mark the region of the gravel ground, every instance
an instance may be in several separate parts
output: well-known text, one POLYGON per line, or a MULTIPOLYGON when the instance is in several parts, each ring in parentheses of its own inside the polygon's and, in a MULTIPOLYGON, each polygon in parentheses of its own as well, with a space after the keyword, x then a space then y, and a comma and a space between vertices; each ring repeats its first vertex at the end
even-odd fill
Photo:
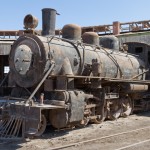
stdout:
MULTIPOLYGON (((20 141, 7 144, 0 144, 0 149, 7 150, 7 149, 11 149, 28 150, 28 149, 32 150, 49 149, 72 143, 80 142, 82 141, 105 136, 110 135, 121 132, 124 132, 141 128, 145 127, 150 126, 150 112, 144 112, 144 113, 133 115, 127 118, 119 118, 118 120, 114 121, 106 121, 101 124, 97 125, 95 124, 91 124, 84 128, 73 129, 71 130, 69 129, 65 131, 53 131, 49 128, 47 128, 47 131, 41 138, 37 139, 28 140, 24 141, 20 141)), ((120 136, 113 138, 105 139, 95 142, 79 145, 78 145, 74 147, 65 148, 65 150, 76 150, 81 149, 85 150, 90 149, 97 150, 101 149, 102 150, 114 150, 121 147, 129 145, 149 139, 150 139, 150 129, 148 129, 141 132, 137 132, 130 134, 126 134, 126 136, 120 136)), ((148 142, 129 148, 126 149, 128 150, 150 150, 150 142, 148 142)))

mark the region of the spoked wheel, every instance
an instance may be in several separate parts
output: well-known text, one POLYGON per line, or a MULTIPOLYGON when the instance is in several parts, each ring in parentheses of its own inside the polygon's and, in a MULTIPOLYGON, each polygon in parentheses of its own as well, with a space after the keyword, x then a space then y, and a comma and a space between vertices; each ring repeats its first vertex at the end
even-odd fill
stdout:
POLYGON ((125 97, 127 98, 123 98, 122 101, 122 116, 125 117, 129 116, 132 112, 133 108, 133 104, 131 98, 129 97, 125 97))
POLYGON ((47 123, 46 119, 44 115, 41 115, 41 120, 38 126, 38 130, 36 134, 34 135, 37 136, 41 136, 44 132, 46 128, 47 123))
POLYGON ((115 120, 119 118, 121 114, 122 111, 121 106, 119 102, 119 100, 115 100, 110 104, 110 108, 108 109, 110 109, 109 114, 109 119, 111 120, 115 120))

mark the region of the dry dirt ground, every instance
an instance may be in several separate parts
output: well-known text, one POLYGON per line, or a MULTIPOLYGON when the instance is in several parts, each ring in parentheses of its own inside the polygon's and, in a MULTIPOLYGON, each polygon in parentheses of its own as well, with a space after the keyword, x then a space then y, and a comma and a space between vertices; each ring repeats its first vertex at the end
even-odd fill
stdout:
MULTIPOLYGON (((74 129, 71 130, 69 129, 65 131, 52 131, 50 127, 48 127, 46 133, 41 137, 37 139, 27 140, 15 142, 7 143, 0 143, 0 149, 5 150, 11 149, 11 150, 15 149, 22 150, 40 150, 42 149, 47 150, 64 145, 77 142, 80 142, 84 140, 87 140, 99 137, 103 137, 109 135, 116 134, 114 133, 124 132, 136 129, 150 126, 150 112, 139 113, 141 114, 132 115, 127 118, 119 118, 118 120, 112 121, 106 121, 99 125, 93 124, 88 125, 87 127, 74 129)), ((68 150, 76 150, 80 149, 87 150, 87 149, 91 150, 115 150, 121 147, 129 145, 149 139, 150 139, 150 128, 146 129, 148 130, 145 130, 133 133, 127 134, 125 136, 121 136, 115 137, 108 139, 103 139, 103 140, 85 144, 78 145, 73 147, 65 148, 63 149, 68 150)), ((147 142, 130 148, 126 148, 126 150, 150 150, 150 142, 147 142)))

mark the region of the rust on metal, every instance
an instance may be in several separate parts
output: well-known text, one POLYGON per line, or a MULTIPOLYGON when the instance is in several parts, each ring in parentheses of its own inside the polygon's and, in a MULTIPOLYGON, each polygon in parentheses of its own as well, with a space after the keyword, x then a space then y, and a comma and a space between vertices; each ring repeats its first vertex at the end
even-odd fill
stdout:
MULTIPOLYGON (((120 48, 118 37, 110 36, 100 37, 94 32, 104 32, 108 31, 118 35, 121 31, 122 26, 126 25, 130 25, 130 31, 136 31, 138 27, 142 24, 144 29, 148 27, 148 23, 144 22, 121 23, 117 22, 112 25, 97 26, 81 28, 80 26, 70 24, 63 27, 62 32, 62 37, 55 36, 55 23, 57 12, 57 10, 47 8, 42 10, 43 22, 42 32, 39 33, 33 29, 37 24, 36 19, 32 16, 28 16, 25 20, 25 25, 27 29, 25 31, 7 32, 18 36, 19 36, 12 45, 9 56, 9 72, 1 82, 1 88, 7 87, 11 91, 7 93, 7 97, 3 97, 0 101, 1 108, 0 133, 0 138, 8 138, 41 136, 44 132, 48 124, 58 129, 70 127, 82 127, 88 124, 89 122, 98 124, 102 123, 105 119, 115 120, 122 116, 127 117, 140 106, 141 111, 150 109, 149 79, 147 75, 149 66, 138 56, 134 54, 131 54, 120 48), (131 28, 131 24, 136 24, 136 29, 131 28), (86 32, 81 37, 81 32, 86 32)), ((135 50, 136 54, 142 53, 142 48, 139 47, 135 50)), ((149 58, 145 59, 149 62, 149 58)))
POLYGON ((30 14, 29 14, 25 16, 24 21, 24 28, 27 29, 35 29, 38 25, 38 19, 34 16, 33 16, 30 14))

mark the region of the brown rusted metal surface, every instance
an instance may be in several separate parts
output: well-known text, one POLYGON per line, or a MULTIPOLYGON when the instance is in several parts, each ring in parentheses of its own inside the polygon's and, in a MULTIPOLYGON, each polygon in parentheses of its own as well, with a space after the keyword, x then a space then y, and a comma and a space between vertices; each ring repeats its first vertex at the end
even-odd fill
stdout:
POLYGON ((32 14, 27 14, 29 15, 25 16, 24 21, 24 28, 27 29, 35 29, 38 25, 38 19, 34 16, 30 15, 32 14))
POLYGON ((137 21, 122 23, 118 22, 114 22, 114 24, 102 25, 96 26, 82 27, 82 31, 83 33, 86 32, 93 31, 91 32, 96 32, 100 34, 113 34, 115 35, 120 33, 133 32, 148 31, 150 28, 150 20, 144 20, 142 21, 137 21))
POLYGON ((113 34, 116 35, 120 34, 120 22, 113 22, 113 34))
MULTIPOLYGON (((135 32, 146 31, 150 30, 150 20, 144 20, 142 21, 136 21, 123 23, 119 22, 112 24, 102 25, 92 26, 82 27, 82 33, 89 32, 95 32, 103 35, 108 34, 115 34, 113 35, 121 34, 129 32, 135 32)), ((61 33, 61 28, 60 30, 56 30, 56 35, 60 35, 61 33)))
MULTIPOLYGON (((95 32, 101 34, 99 35, 104 34, 113 34, 115 35, 120 33, 121 34, 131 32, 149 31, 150 29, 150 20, 145 20, 141 21, 129 22, 123 23, 117 22, 116 26, 115 24, 101 25, 93 26, 81 27, 82 31, 82 33, 89 32, 95 32), (117 34, 115 30, 117 29, 117 34)), ((2 31, 1 29, 0 34, 0 36, 20 36, 24 34, 23 32, 24 32, 23 30, 9 31, 2 31)), ((62 35, 62 29, 56 29, 55 31, 55 35, 62 35)), ((42 30, 35 30, 35 32, 36 34, 41 35, 42 30)))
POLYGON ((1 29, 0 34, 0 36, 18 36, 23 35, 23 31, 22 30, 18 30, 14 31, 13 30, 11 31, 7 31, 9 30, 3 31, 1 29))
POLYGON ((94 45, 99 45, 99 37, 97 33, 93 32, 85 32, 82 36, 83 43, 94 45))
MULTIPOLYGON (((145 77, 141 74, 139 77, 139 71, 142 72, 144 71, 144 65, 142 61, 140 61, 138 57, 133 56, 129 54, 118 52, 118 50, 112 49, 107 49, 91 45, 87 43, 87 44, 82 43, 82 45, 75 42, 70 41, 55 37, 42 37, 34 35, 27 35, 19 38, 13 45, 12 50, 10 54, 10 67, 13 72, 15 79, 16 85, 27 88, 32 87, 39 83, 37 87, 30 96, 29 101, 36 94, 41 87, 42 83, 48 81, 51 76, 53 81, 54 82, 47 82, 52 85, 49 91, 49 85, 47 85, 45 90, 49 92, 45 94, 45 99, 48 98, 48 101, 44 102, 42 97, 43 106, 47 106, 51 104, 58 106, 61 106, 58 104, 62 104, 67 109, 57 109, 59 108, 53 109, 47 107, 43 110, 49 110, 49 119, 52 125, 56 128, 63 128, 69 125, 86 125, 89 119, 90 121, 100 123, 106 116, 105 112, 109 112, 108 118, 113 119, 118 118, 121 114, 121 110, 120 97, 122 97, 119 93, 118 87, 120 83, 125 81, 132 82, 131 79, 136 76, 136 81, 138 81, 142 84, 141 80, 143 81, 145 77), (86 92, 86 93, 90 95, 85 95, 84 91, 86 86, 81 82, 74 82, 75 77, 82 78, 90 78, 88 82, 89 85, 86 92), (107 81, 98 81, 99 77, 113 80, 114 78, 118 82, 116 88, 113 84, 113 82, 109 81, 112 85, 107 85, 107 81), (103 92, 102 88, 107 88, 106 93, 103 92), (67 75, 73 76, 72 78, 68 78, 67 75), (104 111, 104 105, 108 109, 104 111), (55 66, 53 69, 53 62, 55 62, 55 66), (59 94, 56 94, 56 90, 60 92, 59 94), (43 62, 43 60, 47 60, 49 57, 49 60, 43 62), (101 98, 101 95, 104 95, 104 98, 101 98), (107 102, 103 103, 106 98, 107 102), (110 89, 115 91, 112 93, 110 89), (63 91, 66 93, 64 97, 63 91), (36 48, 41 47, 40 50, 36 48), (40 64, 42 67, 38 68, 40 64), (97 85, 92 83, 96 83, 97 81, 97 85), (143 66, 142 69, 139 67, 143 66), (34 64, 34 67, 31 66, 34 64), (20 46, 20 42, 22 43, 20 46), (31 58, 31 54, 33 55, 31 58), (100 111, 96 110, 100 109, 100 111)), ((30 136, 30 134, 36 135, 36 130, 39 130, 38 127, 34 127, 35 121, 31 122, 33 125, 32 130, 28 128, 27 132, 30 136)), ((38 110, 40 115, 45 115, 42 112, 42 106, 35 105, 34 107, 38 110)), ((132 87, 132 92, 136 92, 136 88, 135 91, 132 87)), ((35 104, 33 103, 29 103, 31 106, 35 104)), ((128 93, 128 90, 123 91, 128 93)), ((29 124, 26 125, 30 128, 29 124)))
MULTIPOLYGON (((68 25, 64 26, 62 34, 63 38, 54 36, 55 28, 56 10, 52 9, 43 9, 43 24, 46 24, 46 28, 43 28, 42 33, 44 35, 38 34, 33 29, 21 32, 25 34, 18 38, 13 44, 10 52, 9 61, 10 72, 9 79, 13 85, 9 99, 2 107, 1 112, 2 123, 0 127, 0 133, 3 137, 7 137, 8 132, 12 138, 20 130, 19 123, 20 118, 22 121, 22 136, 39 136, 44 133, 47 123, 58 129, 62 128, 87 125, 89 121, 95 123, 100 123, 107 118, 112 120, 116 119, 120 116, 128 116, 137 104, 141 104, 141 107, 147 110, 149 108, 148 97, 149 99, 148 90, 149 80, 145 80, 147 71, 147 67, 143 61, 139 57, 120 50, 118 38, 114 37, 107 37, 103 38, 103 42, 99 42, 99 37, 95 32, 106 32, 106 30, 112 32, 109 25, 98 27, 82 28, 83 29, 95 31, 83 34, 83 41, 81 40, 81 27, 74 25, 68 25), (7 132, 2 132, 4 128, 7 132), (8 118, 8 122, 4 120, 8 118)), ((124 24, 119 24, 117 21, 117 28, 114 34, 119 34, 119 26, 124 24)))
POLYGON ((77 25, 71 24, 67 24, 69 25, 65 25, 62 30, 62 37, 70 40, 81 40, 81 27, 77 25))

